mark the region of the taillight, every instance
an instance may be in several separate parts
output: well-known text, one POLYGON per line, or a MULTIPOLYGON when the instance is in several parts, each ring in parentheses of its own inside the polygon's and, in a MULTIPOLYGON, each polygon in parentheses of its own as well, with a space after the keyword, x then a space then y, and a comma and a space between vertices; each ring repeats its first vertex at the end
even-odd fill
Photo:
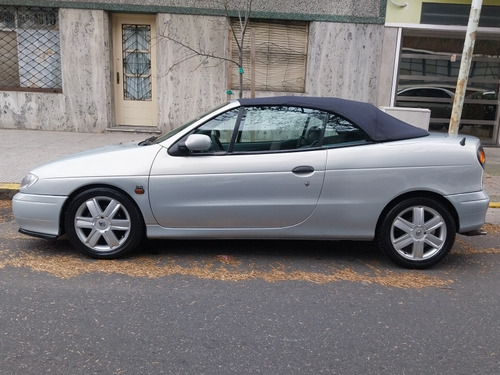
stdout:
POLYGON ((479 146, 477 153, 478 160, 483 168, 486 160, 486 156, 484 150, 482 146, 479 146))

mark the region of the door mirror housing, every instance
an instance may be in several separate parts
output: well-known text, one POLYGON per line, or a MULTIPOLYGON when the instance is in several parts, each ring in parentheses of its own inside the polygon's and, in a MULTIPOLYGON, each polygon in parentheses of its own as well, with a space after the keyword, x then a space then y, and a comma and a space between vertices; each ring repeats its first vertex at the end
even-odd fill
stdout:
POLYGON ((188 136, 189 137, 185 140, 184 144, 187 149, 191 151, 205 151, 209 150, 212 146, 212 142, 209 136, 204 134, 192 134, 188 136))

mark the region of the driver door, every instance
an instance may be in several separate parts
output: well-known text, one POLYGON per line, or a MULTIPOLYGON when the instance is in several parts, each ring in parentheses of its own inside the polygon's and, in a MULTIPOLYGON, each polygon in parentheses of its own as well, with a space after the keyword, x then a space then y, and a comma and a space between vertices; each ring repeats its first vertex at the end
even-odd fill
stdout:
POLYGON ((194 133, 209 135, 212 139, 212 148, 203 152, 193 152, 183 155, 171 155, 166 150, 159 153, 152 167, 150 182, 150 198, 154 215, 160 226, 174 228, 280 228, 296 225, 307 219, 315 209, 322 189, 325 172, 327 151, 311 144, 305 145, 303 139, 308 129, 324 126, 324 115, 316 111, 293 108, 274 108, 241 108, 224 113, 199 127, 194 133))

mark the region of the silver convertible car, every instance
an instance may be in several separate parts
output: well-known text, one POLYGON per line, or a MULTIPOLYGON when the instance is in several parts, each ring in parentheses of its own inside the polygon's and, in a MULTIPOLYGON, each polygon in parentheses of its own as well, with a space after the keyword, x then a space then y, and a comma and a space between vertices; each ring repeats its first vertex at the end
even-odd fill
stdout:
POLYGON ((13 212, 23 234, 54 239, 66 233, 72 244, 87 256, 98 258, 115 258, 129 253, 138 247, 144 237, 158 239, 251 239, 376 240, 385 253, 401 266, 413 268, 429 267, 444 258, 453 245, 456 233, 469 234, 477 232, 484 222, 489 200, 482 184, 484 153, 478 139, 470 136, 449 137, 442 134, 432 134, 391 117, 370 104, 333 98, 289 97, 234 100, 162 136, 131 144, 121 144, 77 154, 36 168, 22 180, 20 191, 13 199, 13 212))

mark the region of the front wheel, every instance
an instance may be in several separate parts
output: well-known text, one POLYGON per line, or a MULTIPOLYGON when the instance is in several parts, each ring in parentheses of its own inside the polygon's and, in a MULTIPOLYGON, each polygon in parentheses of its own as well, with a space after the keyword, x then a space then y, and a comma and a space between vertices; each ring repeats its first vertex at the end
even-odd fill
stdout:
POLYGON ((142 217, 138 209, 127 195, 109 188, 93 188, 76 196, 69 204, 65 219, 65 228, 72 245, 86 255, 93 258, 106 259, 118 258, 131 252, 140 244, 145 232, 142 217))
POLYGON ((378 229, 377 234, 379 245, 386 254, 401 266, 408 268, 426 268, 439 262, 448 254, 454 244, 456 232, 455 222, 447 209, 440 203, 429 198, 411 198, 401 202, 390 209, 378 229))

